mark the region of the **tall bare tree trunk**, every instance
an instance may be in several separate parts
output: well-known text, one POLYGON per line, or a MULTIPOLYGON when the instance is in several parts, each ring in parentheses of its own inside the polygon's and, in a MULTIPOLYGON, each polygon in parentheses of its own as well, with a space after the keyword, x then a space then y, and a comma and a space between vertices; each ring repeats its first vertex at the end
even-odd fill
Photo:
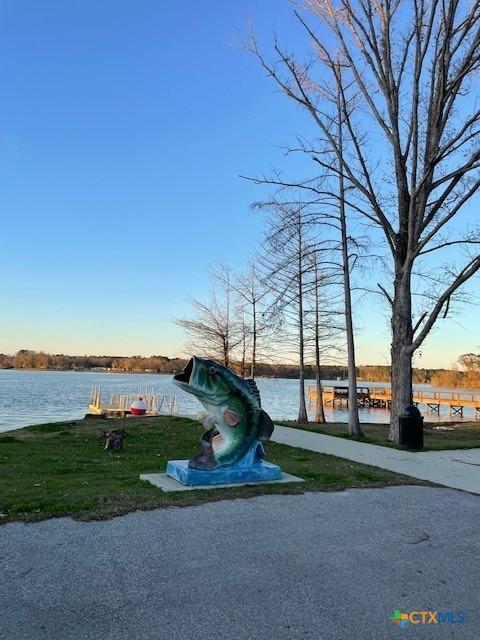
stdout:
POLYGON ((224 339, 223 344, 223 364, 225 367, 229 367, 229 348, 228 341, 224 339))
POLYGON ((256 359, 257 337, 257 319, 256 314, 257 314, 255 301, 253 301, 252 306, 252 347, 251 366, 250 375, 251 379, 255 379, 256 367, 256 359))
POLYGON ((307 425, 308 421, 305 398, 305 383, 304 360, 304 321, 303 298, 303 247, 302 224, 299 213, 298 228, 298 319, 299 341, 299 404, 298 423, 307 425))
POLYGON ((323 391, 321 378, 320 357, 320 287, 317 261, 315 257, 314 266, 315 288, 315 359, 316 381, 315 410, 315 423, 326 423, 323 401, 323 391))
POLYGON ((246 371, 246 365, 247 345, 247 341, 248 329, 245 320, 245 312, 243 307, 238 311, 241 315, 241 364, 241 377, 245 379, 246 371))
POLYGON ((412 361, 413 355, 412 344, 413 340, 411 288, 411 275, 407 265, 397 263, 394 296, 392 303, 391 327, 392 331, 391 356, 391 375, 392 393, 391 416, 389 440, 393 442, 399 442, 399 416, 405 408, 413 402, 412 376, 412 361))
POLYGON ((304 361, 304 343, 303 314, 303 305, 301 299, 299 301, 299 339, 300 343, 299 348, 299 404, 298 423, 307 425, 308 421, 305 398, 305 384, 304 361))
POLYGON ((338 130, 339 164, 339 208, 341 233, 342 257, 345 313, 347 344, 348 370, 348 431, 350 435, 359 436, 363 434, 360 424, 358 410, 356 365, 354 335, 352 314, 351 291, 348 241, 345 206, 345 191, 343 169, 343 127, 340 94, 337 99, 338 115, 338 130))
POLYGON ((315 411, 315 422, 322 424, 326 422, 323 400, 323 390, 320 372, 320 366, 319 361, 316 365, 316 388, 315 411))
POLYGON ((230 272, 225 273, 226 278, 225 282, 226 302, 226 331, 224 353, 224 366, 229 368, 230 362, 230 295, 231 291, 230 286, 230 272))

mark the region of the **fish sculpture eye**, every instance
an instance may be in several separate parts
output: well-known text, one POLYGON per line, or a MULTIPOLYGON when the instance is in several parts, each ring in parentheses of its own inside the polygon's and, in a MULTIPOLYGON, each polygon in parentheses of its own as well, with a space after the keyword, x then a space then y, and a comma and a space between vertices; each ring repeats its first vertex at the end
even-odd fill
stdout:
POLYGON ((212 366, 212 367, 209 368, 209 373, 212 375, 216 375, 217 373, 217 372, 216 368, 212 366))

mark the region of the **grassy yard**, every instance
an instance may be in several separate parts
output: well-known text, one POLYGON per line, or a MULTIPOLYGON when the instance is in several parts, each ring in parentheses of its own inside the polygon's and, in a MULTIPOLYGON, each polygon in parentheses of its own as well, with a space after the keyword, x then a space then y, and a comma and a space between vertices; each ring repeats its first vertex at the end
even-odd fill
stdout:
MULTIPOLYGON (((424 429, 424 450, 438 450, 480 447, 480 421, 468 423, 426 423, 424 429), (446 431, 434 429, 435 426, 454 427, 453 431, 446 431)), ((278 424, 339 437, 350 438, 346 431, 347 427, 346 423, 335 423, 331 422, 323 424, 315 423, 310 423, 306 425, 300 425, 296 422, 290 421, 274 421, 278 424)), ((388 424, 361 424, 365 437, 358 439, 359 441, 398 448, 403 448, 388 442, 388 424)))
POLYGON ((162 417, 154 419, 131 419, 108 422, 108 428, 124 428, 128 431, 123 452, 104 451, 104 442, 97 430, 106 427, 106 421, 90 420, 40 425, 0 434, 0 523, 16 520, 29 521, 59 516, 70 516, 83 519, 103 519, 139 509, 150 509, 160 507, 193 505, 208 501, 230 498, 245 498, 268 493, 300 493, 304 491, 324 491, 339 490, 349 487, 374 487, 399 484, 423 484, 416 480, 386 471, 333 457, 273 443, 267 444, 267 458, 288 472, 304 478, 307 482, 300 484, 249 486, 235 488, 173 493, 165 493, 146 482, 139 480, 139 473, 164 472, 168 459, 187 459, 198 452, 198 441, 203 429, 197 422, 181 418, 162 417))

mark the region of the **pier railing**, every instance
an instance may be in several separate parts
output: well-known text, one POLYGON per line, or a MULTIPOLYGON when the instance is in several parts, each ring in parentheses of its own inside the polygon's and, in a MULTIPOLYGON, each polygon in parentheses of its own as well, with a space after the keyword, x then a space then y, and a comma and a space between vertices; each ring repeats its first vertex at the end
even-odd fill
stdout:
MULTIPOLYGON (((428 411, 439 414, 441 405, 449 407, 451 415, 463 416, 464 408, 471 408, 476 417, 480 417, 480 392, 420 390, 414 389, 413 398, 414 404, 424 405, 428 411)), ((357 402, 359 406, 367 406, 371 408, 382 408, 390 409, 392 394, 390 387, 357 387, 357 402)), ((323 404, 332 406, 348 404, 348 391, 346 387, 327 386, 322 388, 323 404)), ((317 394, 315 386, 309 386, 307 393, 310 406, 315 405, 317 394)))

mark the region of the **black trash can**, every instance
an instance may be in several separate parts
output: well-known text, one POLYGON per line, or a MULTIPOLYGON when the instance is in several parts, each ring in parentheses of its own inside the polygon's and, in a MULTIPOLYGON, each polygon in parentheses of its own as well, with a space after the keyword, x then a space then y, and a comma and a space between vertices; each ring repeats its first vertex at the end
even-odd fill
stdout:
POLYGON ((423 449, 424 442, 423 427, 423 421, 424 419, 419 410, 416 406, 411 405, 406 407, 404 411, 399 417, 399 438, 400 444, 404 445, 407 449, 414 450, 419 450, 423 449))

